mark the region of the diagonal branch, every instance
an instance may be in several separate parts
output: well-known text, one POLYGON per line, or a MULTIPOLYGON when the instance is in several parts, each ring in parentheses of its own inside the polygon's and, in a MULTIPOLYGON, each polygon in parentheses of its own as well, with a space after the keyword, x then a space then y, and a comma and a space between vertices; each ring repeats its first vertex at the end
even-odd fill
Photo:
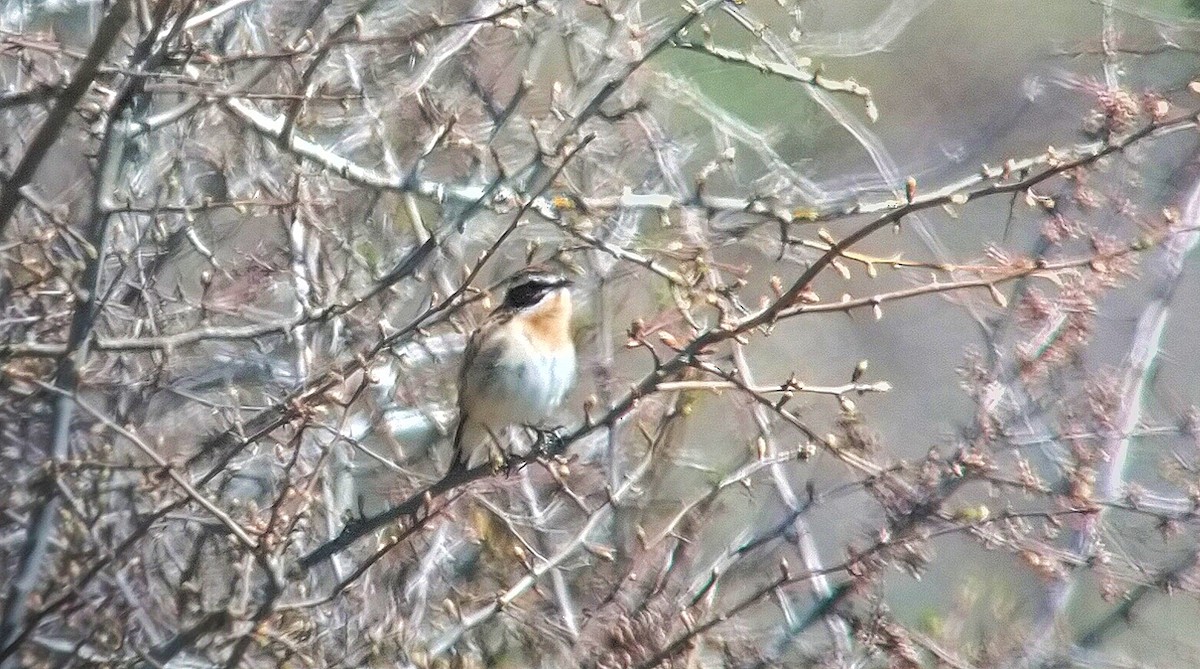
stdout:
POLYGON ((102 62, 119 38, 125 24, 131 16, 131 10, 128 2, 117 0, 111 7, 97 28, 96 37, 84 59, 72 74, 70 79, 13 171, 0 186, 0 238, 4 235, 5 229, 21 198, 19 191, 31 180, 51 147, 55 144, 64 129, 70 114, 96 78, 102 62))

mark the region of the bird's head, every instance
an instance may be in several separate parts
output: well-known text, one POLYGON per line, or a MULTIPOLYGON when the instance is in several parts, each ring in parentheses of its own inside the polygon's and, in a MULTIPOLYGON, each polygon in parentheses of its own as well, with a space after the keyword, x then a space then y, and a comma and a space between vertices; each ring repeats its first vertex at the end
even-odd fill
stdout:
POLYGON ((531 339, 552 346, 570 346, 570 324, 573 311, 569 287, 572 282, 562 274, 536 266, 521 271, 512 278, 500 310, 513 314, 519 321, 531 339))
POLYGON ((515 311, 524 312, 548 308, 553 304, 564 302, 569 307, 569 287, 573 282, 560 273, 554 272, 539 266, 534 266, 517 273, 510 281, 502 306, 515 311))

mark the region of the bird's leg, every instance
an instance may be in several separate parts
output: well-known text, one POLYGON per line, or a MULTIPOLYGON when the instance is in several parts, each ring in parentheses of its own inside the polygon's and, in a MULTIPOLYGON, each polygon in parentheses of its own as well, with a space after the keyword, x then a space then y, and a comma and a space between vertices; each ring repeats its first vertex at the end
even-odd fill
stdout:
POLYGON ((489 462, 492 475, 496 475, 507 469, 508 465, 508 460, 502 449, 491 447, 489 450, 489 462))
POLYGON ((523 458, 514 453, 509 455, 505 464, 505 475, 510 476, 516 472, 525 464, 523 458))
POLYGON ((495 471, 498 472, 501 468, 505 471, 506 476, 510 476, 518 470, 523 463, 523 459, 519 452, 515 447, 519 438, 519 429, 512 425, 508 431, 510 448, 500 454, 502 461, 495 471))
POLYGON ((506 469, 507 465, 507 458, 499 437, 489 431, 490 437, 487 443, 488 453, 488 458, 491 469, 491 473, 495 475, 506 469))

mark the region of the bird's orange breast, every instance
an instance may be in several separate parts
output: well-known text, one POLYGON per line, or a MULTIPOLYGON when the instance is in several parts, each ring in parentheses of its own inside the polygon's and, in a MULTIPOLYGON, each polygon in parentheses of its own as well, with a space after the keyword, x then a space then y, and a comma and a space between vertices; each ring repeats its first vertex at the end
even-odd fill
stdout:
POLYGON ((573 347, 570 334, 570 323, 572 312, 570 296, 566 291, 560 291, 545 300, 534 309, 518 319, 525 335, 532 344, 541 348, 556 350, 566 347, 573 347))

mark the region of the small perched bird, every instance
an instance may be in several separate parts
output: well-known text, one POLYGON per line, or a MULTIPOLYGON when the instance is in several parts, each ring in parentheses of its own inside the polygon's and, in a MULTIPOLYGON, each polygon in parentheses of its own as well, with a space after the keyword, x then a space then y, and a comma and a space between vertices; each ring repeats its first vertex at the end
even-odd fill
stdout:
POLYGON ((459 420, 454 439, 454 468, 472 468, 489 461, 498 472, 512 449, 501 440, 511 426, 541 427, 564 399, 575 379, 576 357, 570 331, 572 305, 569 287, 572 282, 560 274, 536 266, 522 270, 511 279, 503 303, 493 311, 468 340, 460 370, 458 396, 459 420))

